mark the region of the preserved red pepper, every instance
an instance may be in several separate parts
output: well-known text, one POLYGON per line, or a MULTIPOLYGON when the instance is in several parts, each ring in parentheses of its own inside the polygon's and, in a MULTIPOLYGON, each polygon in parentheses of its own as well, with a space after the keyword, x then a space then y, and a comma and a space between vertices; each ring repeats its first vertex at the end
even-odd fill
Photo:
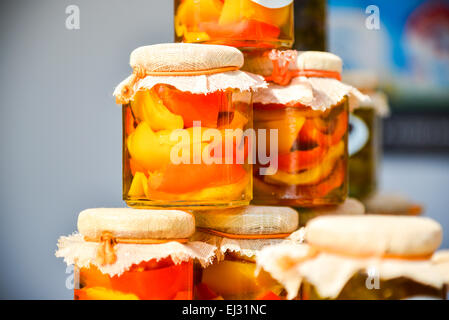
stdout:
POLYGON ((293 0, 270 1, 250 0, 175 0, 175 38, 176 42, 205 43, 228 45, 244 49, 279 48, 290 48, 293 44, 294 37, 293 22, 293 0))
POLYGON ((154 210, 123 208, 99 208, 83 210, 78 217, 78 233, 59 238, 57 256, 64 258, 67 263, 75 265, 74 288, 74 300, 191 300, 193 296, 193 262, 206 265, 214 255, 214 246, 198 242, 190 244, 189 239, 195 231, 194 219, 191 213, 177 210, 154 210))
POLYGON ((257 79, 238 70, 243 63, 243 54, 233 47, 189 44, 166 44, 138 48, 130 55, 134 73, 116 89, 115 95, 123 107, 123 197, 129 206, 138 207, 170 206, 175 207, 197 206, 204 208, 216 206, 234 206, 248 204, 252 197, 252 165, 248 158, 251 140, 245 134, 252 126, 252 89, 264 84, 263 78, 257 79))

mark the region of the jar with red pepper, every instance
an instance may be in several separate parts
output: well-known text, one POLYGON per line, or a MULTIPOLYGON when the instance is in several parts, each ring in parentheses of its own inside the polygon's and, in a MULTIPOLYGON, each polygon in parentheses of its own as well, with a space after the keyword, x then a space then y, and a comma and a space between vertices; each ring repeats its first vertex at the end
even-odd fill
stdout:
POLYGON ((176 42, 217 44, 228 45, 244 49, 291 48, 294 40, 293 19, 293 0, 175 0, 175 36, 176 42))
POLYGON ((235 206, 248 204, 252 197, 252 163, 247 159, 251 141, 245 134, 253 125, 251 91, 266 84, 262 78, 238 70, 243 65, 243 54, 235 48, 226 46, 177 43, 147 46, 136 49, 131 55, 130 63, 134 72, 117 87, 114 93, 119 104, 123 104, 123 198, 131 207, 196 207, 235 206))
POLYGON ((295 51, 273 51, 260 55, 247 55, 244 69, 264 76, 270 83, 268 88, 258 90, 254 96, 254 126, 257 131, 263 130, 268 134, 271 130, 278 133, 277 146, 273 146, 273 141, 267 138, 262 142, 258 131, 258 160, 261 154, 270 155, 270 160, 263 164, 260 160, 254 170, 254 203, 266 205, 284 205, 300 207, 341 204, 346 198, 348 189, 347 180, 347 166, 348 116, 350 107, 366 97, 354 88, 341 82, 342 61, 338 56, 325 52, 306 52, 299 54, 295 51))
POLYGON ((56 257, 63 257, 66 263, 75 265, 74 300, 191 300, 193 296, 193 263, 206 264, 214 255, 215 247, 204 243, 191 243, 188 238, 194 233, 195 225, 193 216, 189 213, 177 210, 140 210, 128 208, 99 208, 83 210, 78 217, 78 233, 59 239, 56 257))

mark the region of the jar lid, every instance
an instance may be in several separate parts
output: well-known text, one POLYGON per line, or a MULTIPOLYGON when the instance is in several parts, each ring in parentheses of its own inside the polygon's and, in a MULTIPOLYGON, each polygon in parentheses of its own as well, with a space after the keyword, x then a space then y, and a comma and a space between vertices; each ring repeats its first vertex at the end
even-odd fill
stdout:
POLYGON ((300 70, 310 70, 329 71, 334 72, 341 73, 343 68, 343 64, 342 59, 338 56, 334 54, 328 52, 312 51, 306 51, 299 54, 296 63, 296 67, 300 70))
POLYGON ((359 89, 363 91, 376 91, 379 86, 379 78, 377 74, 373 72, 366 70, 354 70, 350 71, 345 71, 342 76, 344 82, 359 89))
POLYGON ((288 70, 306 70, 327 71, 339 73, 342 73, 343 64, 342 59, 338 56, 329 52, 309 51, 302 52, 293 50, 280 51, 276 50, 272 50, 271 52, 267 51, 262 53, 248 54, 245 57, 245 61, 242 70, 265 76, 271 75, 273 71, 273 61, 270 57, 270 55, 278 56, 287 55, 287 60, 290 61, 288 65, 288 70))
POLYGON ((78 218, 78 231, 86 238, 99 241, 105 232, 109 233, 115 238, 134 240, 161 239, 187 239, 195 232, 195 225, 193 216, 187 212, 176 210, 148 210, 125 208, 98 208, 94 209, 88 209, 81 212, 78 218))
POLYGON ((263 206, 257 206, 252 205, 244 207, 234 208, 219 210, 198 211, 194 213, 197 227, 203 229, 209 229, 224 233, 229 235, 267 235, 290 234, 298 228, 298 214, 294 209, 287 207, 263 206))
POLYGON ((365 214, 365 207, 363 203, 358 200, 354 198, 347 198, 344 203, 334 206, 325 206, 314 208, 302 208, 298 209, 300 222, 301 225, 305 225, 309 221, 314 218, 321 216, 331 215, 338 216, 336 215, 352 216, 356 216, 365 214))
POLYGON ((133 69, 133 73, 119 84, 115 89, 113 94, 118 104, 125 104, 132 100, 137 91, 151 88, 158 84, 164 84, 173 86, 182 91, 194 94, 203 94, 230 89, 235 89, 241 91, 251 91, 267 87, 263 77, 243 72, 239 70, 243 64, 244 60, 243 54, 237 49, 230 46, 181 43, 174 44, 159 44, 137 48, 131 53, 130 64, 133 69))
POLYGON ((424 258, 434 253, 440 245, 442 240, 442 229, 440 224, 432 219, 420 217, 405 217, 370 215, 364 216, 326 216, 315 218, 308 223, 305 230, 305 238, 308 244, 321 251, 340 254, 362 257, 370 256, 385 257, 424 258))
POLYGON ((159 44, 139 47, 132 52, 130 56, 130 65, 133 69, 150 75, 154 73, 165 73, 184 72, 186 73, 195 71, 201 74, 206 74, 209 72, 219 73, 223 68, 225 71, 241 69, 244 61, 243 55, 238 49, 229 46, 181 43, 168 43, 166 44, 159 44))

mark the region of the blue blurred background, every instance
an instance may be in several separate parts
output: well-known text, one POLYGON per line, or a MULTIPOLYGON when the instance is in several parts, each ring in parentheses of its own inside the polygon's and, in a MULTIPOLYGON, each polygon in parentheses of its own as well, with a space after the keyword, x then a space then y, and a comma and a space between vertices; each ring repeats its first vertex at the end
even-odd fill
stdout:
MULTIPOLYGON (((125 206, 121 199, 121 109, 115 104, 112 94, 114 87, 131 72, 128 62, 129 52, 141 45, 173 41, 173 1, 141 0, 80 0, 74 1, 58 0, 18 0, 0 3, 0 79, 0 95, 2 99, 0 133, 2 156, 0 160, 1 183, 0 188, 0 299, 72 299, 73 293, 64 286, 68 276, 64 262, 54 257, 58 236, 75 232, 77 215, 82 209, 93 207, 125 206), (73 4, 80 7, 81 23, 79 30, 66 30, 66 7, 73 4)), ((399 191, 426 205, 427 214, 442 223, 447 231, 442 247, 449 248, 449 152, 437 152, 433 150, 422 152, 386 152, 382 167, 382 190, 399 191)), ((354 1, 331 0, 329 12, 330 29, 338 16, 334 16, 335 5, 354 6, 354 1)), ((329 32, 330 48, 338 52, 336 36, 329 32)), ((355 56, 361 56, 358 45, 347 43, 355 56)), ((447 124, 439 134, 446 140, 449 135, 447 124)))

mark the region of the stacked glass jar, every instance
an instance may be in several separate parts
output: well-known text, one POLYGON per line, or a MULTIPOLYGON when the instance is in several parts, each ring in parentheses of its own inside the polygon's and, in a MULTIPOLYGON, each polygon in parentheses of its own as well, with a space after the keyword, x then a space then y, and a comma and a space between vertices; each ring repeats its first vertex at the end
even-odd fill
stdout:
MULTIPOLYGON (((366 97, 354 88, 341 82, 342 62, 340 58, 327 52, 299 52, 290 50, 293 44, 293 0, 176 0, 175 5, 175 23, 176 41, 185 43, 153 45, 139 48, 132 52, 129 62, 134 72, 118 86, 114 93, 123 115, 123 199, 132 209, 99 209, 80 214, 78 225, 79 234, 61 238, 57 255, 76 265, 78 278, 75 299, 281 299, 298 297, 297 292, 289 295, 280 283, 262 270, 257 274, 257 256, 263 248, 280 243, 294 244, 303 240, 292 235, 302 220, 291 207, 320 215, 324 212, 335 214, 343 207, 348 193, 348 144, 349 112, 366 97)), ((354 214, 361 214, 365 211, 358 204, 354 214)))
POLYGON ((350 179, 349 188, 349 192, 351 196, 364 200, 376 193, 378 185, 379 165, 379 161, 381 157, 382 125, 382 118, 389 116, 389 111, 388 102, 385 94, 378 90, 379 85, 377 76, 374 73, 366 71, 351 71, 344 74, 344 80, 357 88, 371 98, 369 102, 360 105, 350 116, 349 149, 349 173, 350 179))
POLYGON ((338 211, 338 206, 345 202, 348 191, 348 116, 350 108, 364 96, 355 89, 341 83, 342 60, 338 57, 327 52, 306 52, 301 54, 291 50, 294 41, 293 0, 270 1, 254 0, 175 0, 175 38, 177 42, 229 45, 240 49, 245 55, 244 71, 264 77, 267 83, 267 88, 258 88, 253 95, 255 140, 250 151, 254 163, 253 174, 253 192, 252 203, 259 206, 244 207, 233 209, 195 212, 201 230, 198 234, 209 234, 205 241, 220 238, 215 263, 206 269, 197 268, 196 284, 197 298, 219 298, 230 299, 241 297, 254 299, 264 296, 263 290, 271 291, 270 296, 284 297, 281 292, 257 285, 257 280, 241 270, 252 270, 257 250, 251 250, 249 256, 237 250, 228 251, 222 242, 234 241, 237 246, 242 243, 252 248, 252 243, 265 243, 266 237, 270 237, 270 228, 262 226, 269 220, 275 230, 275 224, 270 217, 283 207, 289 206, 311 211, 323 212, 323 206, 327 206, 325 212, 338 211), (223 280, 224 275, 228 278, 243 279, 230 288, 223 280), (259 220, 249 218, 257 211, 259 220), (227 221, 227 231, 223 231, 223 220, 227 221), (255 230, 264 230, 259 234, 252 234, 255 230), (207 227, 202 225, 207 220, 207 227), (215 216, 209 219, 203 217, 215 216))
POLYGON ((313 207, 342 204, 346 198, 348 189, 347 180, 347 152, 348 118, 349 110, 365 97, 356 89, 341 82, 342 61, 338 56, 324 52, 314 52, 278 51, 274 50, 255 56, 247 57, 244 69, 264 76, 270 82, 268 88, 258 90, 254 97, 254 116, 256 129, 269 130, 277 130, 279 142, 276 155, 271 154, 273 149, 266 138, 267 144, 258 143, 259 152, 271 155, 271 163, 258 162, 254 172, 254 202, 258 204, 274 204, 298 207, 313 207))

